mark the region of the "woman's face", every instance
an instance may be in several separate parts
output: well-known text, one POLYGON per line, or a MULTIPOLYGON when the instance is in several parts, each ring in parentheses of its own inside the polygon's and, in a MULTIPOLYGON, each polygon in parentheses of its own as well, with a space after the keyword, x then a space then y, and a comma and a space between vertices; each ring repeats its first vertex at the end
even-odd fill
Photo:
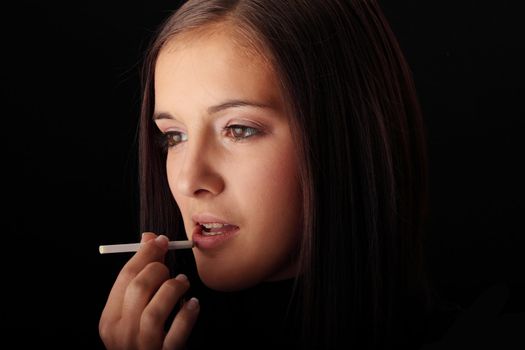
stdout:
POLYGON ((167 175, 170 188, 182 214, 187 236, 195 242, 194 255, 200 277, 207 286, 216 290, 229 291, 250 287, 260 282, 292 277, 297 269, 293 258, 302 230, 301 197, 296 156, 282 94, 275 74, 258 55, 246 52, 233 42, 231 34, 220 31, 213 34, 194 37, 190 35, 168 43, 161 51, 157 61, 155 73, 155 123, 166 137, 167 153, 167 175))

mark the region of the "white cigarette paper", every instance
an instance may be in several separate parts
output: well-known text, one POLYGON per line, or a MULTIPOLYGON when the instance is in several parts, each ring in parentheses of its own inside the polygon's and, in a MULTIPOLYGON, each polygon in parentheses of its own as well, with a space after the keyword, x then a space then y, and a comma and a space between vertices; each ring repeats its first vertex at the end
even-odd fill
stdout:
MULTIPOLYGON (((116 253, 131 252, 135 252, 140 248, 141 243, 132 243, 128 244, 103 245, 99 246, 99 250, 100 254, 116 253)), ((181 249, 190 249, 194 247, 193 241, 186 240, 188 241, 170 241, 168 244, 168 250, 181 249)))

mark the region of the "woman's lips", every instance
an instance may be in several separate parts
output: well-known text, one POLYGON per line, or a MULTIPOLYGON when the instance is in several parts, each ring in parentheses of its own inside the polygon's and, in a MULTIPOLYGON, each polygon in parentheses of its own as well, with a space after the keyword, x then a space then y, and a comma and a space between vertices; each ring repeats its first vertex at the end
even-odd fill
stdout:
POLYGON ((215 223, 228 224, 228 222, 227 222, 218 216, 215 215, 210 213, 201 213, 197 214, 193 214, 192 217, 194 224, 211 223, 215 223))
POLYGON ((211 235, 207 235, 203 234, 203 227, 199 224, 194 227, 192 234, 192 239, 197 249, 206 250, 214 249, 219 247, 226 243, 229 240, 237 235, 239 231, 239 227, 232 225, 227 226, 223 227, 220 231, 225 233, 211 235))

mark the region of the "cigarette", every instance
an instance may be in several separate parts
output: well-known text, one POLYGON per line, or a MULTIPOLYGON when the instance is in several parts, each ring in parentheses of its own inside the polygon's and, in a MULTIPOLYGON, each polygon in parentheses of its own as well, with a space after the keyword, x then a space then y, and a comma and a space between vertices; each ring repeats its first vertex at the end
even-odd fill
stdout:
MULTIPOLYGON (((140 248, 141 243, 132 243, 128 244, 103 245, 99 246, 99 250, 100 254, 117 253, 131 252, 135 252, 140 248)), ((168 250, 181 249, 190 249, 194 247, 193 241, 185 240, 187 241, 170 241, 168 244, 168 250)))

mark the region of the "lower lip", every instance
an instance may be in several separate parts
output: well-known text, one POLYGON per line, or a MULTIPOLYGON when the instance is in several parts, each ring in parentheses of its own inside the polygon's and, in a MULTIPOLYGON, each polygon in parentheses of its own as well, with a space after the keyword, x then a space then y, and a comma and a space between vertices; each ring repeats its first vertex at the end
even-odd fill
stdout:
POLYGON ((209 236, 202 234, 202 226, 198 225, 194 227, 192 235, 192 239, 197 249, 206 250, 216 249, 224 244, 224 243, 238 234, 239 228, 220 234, 209 236))

